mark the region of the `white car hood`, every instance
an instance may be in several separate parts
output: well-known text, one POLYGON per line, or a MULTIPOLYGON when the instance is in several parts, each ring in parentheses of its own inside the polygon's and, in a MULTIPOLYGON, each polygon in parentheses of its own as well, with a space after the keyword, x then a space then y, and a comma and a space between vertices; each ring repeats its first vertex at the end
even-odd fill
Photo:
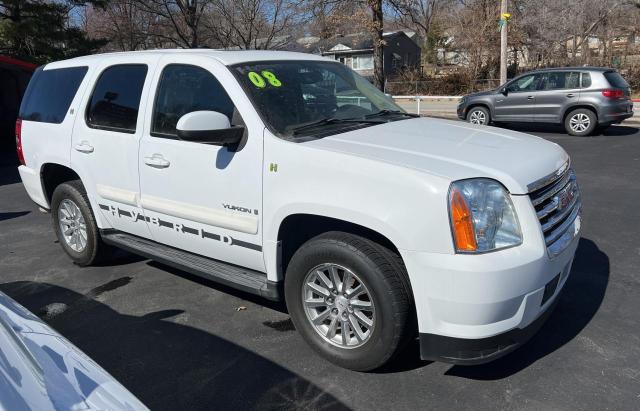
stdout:
POLYGON ((473 125, 461 122, 429 118, 418 118, 381 124, 304 143, 315 147, 386 162, 440 176, 452 180, 456 180, 475 177, 486 177, 498 180, 513 194, 524 194, 528 192, 527 185, 558 170, 568 161, 568 154, 558 145, 535 136, 498 128, 473 125))

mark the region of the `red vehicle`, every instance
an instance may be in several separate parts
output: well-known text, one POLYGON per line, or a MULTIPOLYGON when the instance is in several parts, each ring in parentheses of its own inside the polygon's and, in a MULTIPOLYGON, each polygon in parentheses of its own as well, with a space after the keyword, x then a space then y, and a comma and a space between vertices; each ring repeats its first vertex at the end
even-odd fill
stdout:
POLYGON ((37 65, 9 57, 0 55, 0 153, 2 153, 2 159, 13 159, 15 151, 15 135, 14 130, 21 100, 28 83, 37 65))

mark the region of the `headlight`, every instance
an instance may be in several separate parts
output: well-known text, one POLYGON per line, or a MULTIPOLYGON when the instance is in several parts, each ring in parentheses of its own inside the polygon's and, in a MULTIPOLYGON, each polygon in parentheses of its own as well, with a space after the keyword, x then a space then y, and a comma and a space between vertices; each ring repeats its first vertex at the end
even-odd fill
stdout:
POLYGON ((522 238, 520 227, 515 210, 508 194, 501 184, 493 180, 481 178, 457 181, 451 184, 449 192, 449 208, 451 225, 456 252, 471 253, 492 251, 521 244, 522 238))

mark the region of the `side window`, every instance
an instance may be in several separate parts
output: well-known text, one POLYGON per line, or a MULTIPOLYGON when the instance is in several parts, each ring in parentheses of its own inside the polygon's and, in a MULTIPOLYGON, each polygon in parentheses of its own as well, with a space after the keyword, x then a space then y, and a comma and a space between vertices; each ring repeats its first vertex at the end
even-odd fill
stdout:
POLYGON ((536 74, 532 74, 530 75, 526 75, 515 80, 509 84, 508 89, 509 92, 515 92, 536 91, 542 75, 536 74))
POLYGON ((582 73, 581 86, 582 88, 586 88, 590 87, 592 83, 590 73, 582 73))
POLYGON ((147 72, 147 65, 131 64, 129 65, 115 65, 104 70, 97 81, 87 110, 86 121, 90 127, 129 133, 135 133, 141 95, 147 72))
POLYGON ((87 71, 87 67, 71 67, 67 68, 44 70, 40 67, 34 74, 26 90, 20 109, 20 116, 23 120, 58 124, 62 123, 73 99, 87 71))
POLYGON ((226 115, 233 125, 234 105, 223 86, 210 72, 200 67, 188 65, 174 64, 165 67, 161 75, 155 100, 151 131, 151 135, 158 137, 176 138, 176 125, 181 116, 191 112, 203 110, 216 111, 226 115))
POLYGON ((580 88, 580 73, 576 72, 568 72, 567 75, 565 83, 565 88, 570 89, 575 89, 580 88))
POLYGON ((574 89, 579 88, 580 73, 576 72, 550 72, 545 75, 544 86, 541 88, 544 90, 553 90, 570 89, 574 89))

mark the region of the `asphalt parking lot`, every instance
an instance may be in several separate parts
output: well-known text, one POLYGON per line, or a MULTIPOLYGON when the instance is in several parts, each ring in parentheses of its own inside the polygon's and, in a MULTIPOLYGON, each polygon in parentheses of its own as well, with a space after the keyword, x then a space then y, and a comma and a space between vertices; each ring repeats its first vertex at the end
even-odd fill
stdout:
POLYGON ((186 409, 421 409, 640 409, 640 210, 640 129, 617 125, 592 138, 568 137, 557 127, 521 126, 512 128, 538 135, 562 145, 571 156, 584 197, 583 234, 570 278, 553 315, 532 341, 510 355, 487 365, 465 367, 419 361, 417 344, 412 345, 391 366, 374 373, 358 373, 336 367, 319 358, 294 330, 284 307, 197 278, 165 266, 123 253, 113 264, 83 269, 72 264, 56 241, 48 215, 37 210, 20 183, 14 166, 0 166, 0 289, 34 312, 93 358, 153 410, 186 409))

